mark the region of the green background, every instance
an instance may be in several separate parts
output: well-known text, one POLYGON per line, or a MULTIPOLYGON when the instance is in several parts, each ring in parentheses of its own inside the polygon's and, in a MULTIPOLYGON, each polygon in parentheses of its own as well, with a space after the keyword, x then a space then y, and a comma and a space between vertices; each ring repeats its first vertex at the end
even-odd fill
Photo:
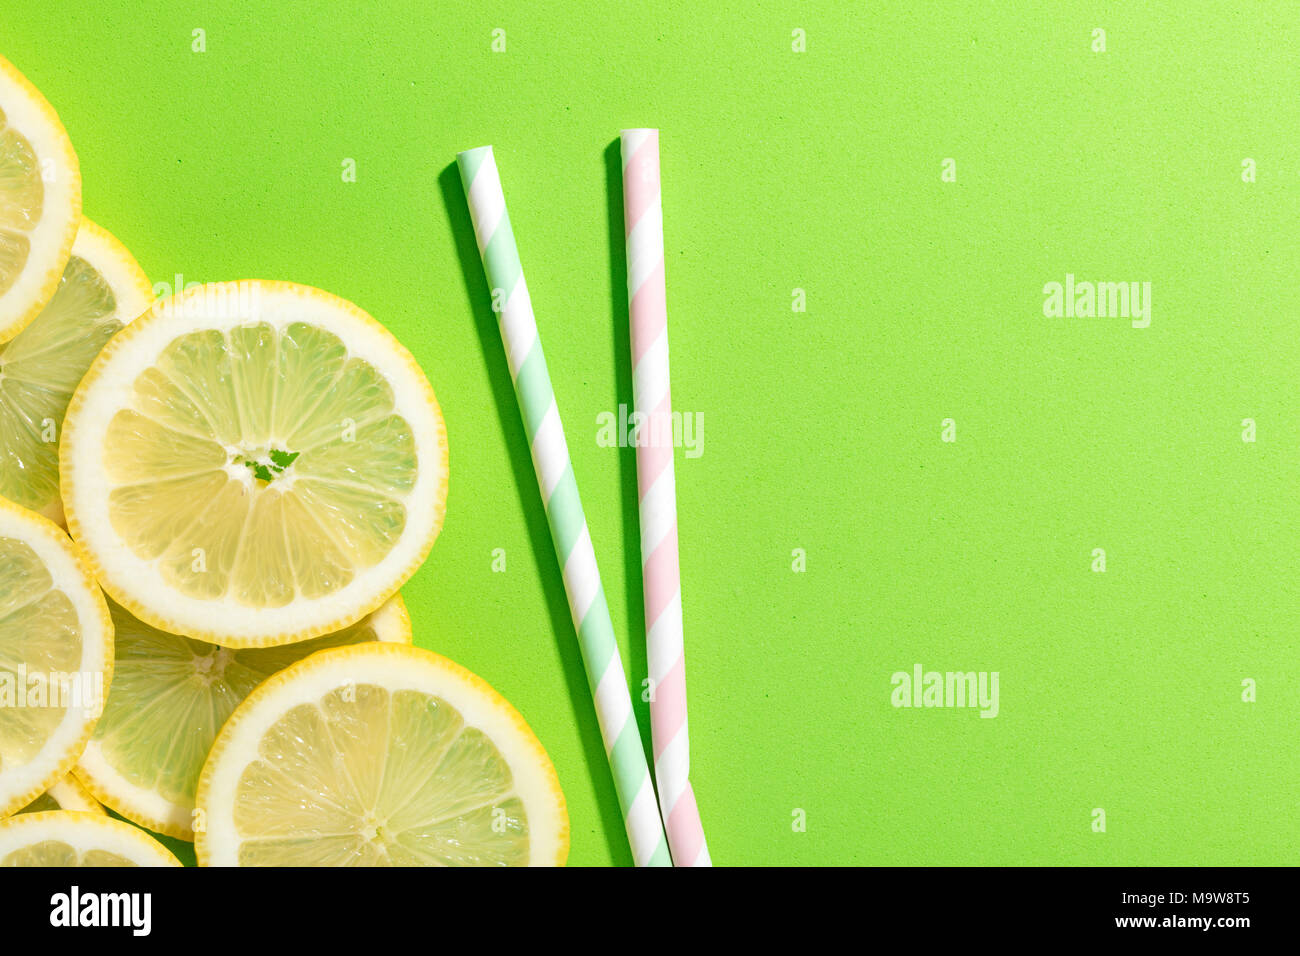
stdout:
POLYGON ((454 161, 458 149, 493 144, 634 694, 645 671, 633 450, 598 447, 596 415, 631 401, 617 137, 623 126, 660 126, 675 407, 704 415, 704 455, 677 461, 694 783, 715 863, 1292 864, 1300 837, 1299 712, 1300 420, 1300 142, 1300 24, 1295 3, 663 3, 175 3, 8 0, 0 48, 57 106, 82 159, 86 213, 126 242, 155 282, 274 278, 316 285, 359 303, 396 333, 425 367, 446 413, 453 462, 447 523, 428 563, 404 590, 419 641, 478 672, 520 708, 554 758, 570 805, 573 864, 630 861, 454 161), (889 675, 919 662, 928 669, 999 671, 1002 713, 891 708, 889 675), (1153 282, 1153 322, 1043 317, 1043 284, 1078 279, 1153 282), (1244 678, 1258 681, 1258 702, 1240 701, 1244 678), (1107 572, 1090 571, 1094 547, 1107 550, 1107 572), (957 443, 939 440, 944 418, 957 421, 957 443), (1257 421, 1258 442, 1242 442, 1242 419, 1257 421), (1090 830, 1095 807, 1106 809, 1107 833, 1090 830), (946 157, 956 159, 957 182, 940 181, 946 157), (1258 181, 1242 182, 1244 158, 1257 161, 1258 181), (491 572, 495 548, 506 549, 507 572, 491 572), (206 53, 191 52, 194 29, 206 30, 206 53), (806 290, 807 312, 792 311, 793 289, 806 290), (357 182, 342 182, 344 159, 356 160, 357 182), (806 572, 792 571, 793 549, 806 549, 806 572))

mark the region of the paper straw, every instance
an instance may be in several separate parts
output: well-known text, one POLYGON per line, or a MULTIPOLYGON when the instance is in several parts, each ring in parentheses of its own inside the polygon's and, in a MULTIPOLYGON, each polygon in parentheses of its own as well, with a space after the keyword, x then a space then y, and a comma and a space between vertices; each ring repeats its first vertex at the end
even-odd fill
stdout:
POLYGON ((487 146, 458 153, 458 162, 515 389, 583 658, 635 863, 639 866, 671 866, 671 861, 656 803, 654 790, 572 466, 491 147, 487 146))
POLYGON ((637 458, 648 667, 654 690, 650 706, 656 784, 673 860, 676 866, 711 866, 711 862, 689 776, 690 769, 674 467, 674 436, 670 387, 658 129, 632 129, 621 132, 628 286, 635 413, 640 424, 637 458))

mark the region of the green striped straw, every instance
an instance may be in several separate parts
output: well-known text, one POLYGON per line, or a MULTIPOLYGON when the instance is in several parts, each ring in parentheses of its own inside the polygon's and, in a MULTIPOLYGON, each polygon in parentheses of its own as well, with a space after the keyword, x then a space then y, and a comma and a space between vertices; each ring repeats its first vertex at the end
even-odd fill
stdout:
POLYGON ((459 152, 457 160, 519 405, 585 665, 587 676, 635 862, 639 866, 672 866, 648 766, 572 466, 491 146, 459 152))

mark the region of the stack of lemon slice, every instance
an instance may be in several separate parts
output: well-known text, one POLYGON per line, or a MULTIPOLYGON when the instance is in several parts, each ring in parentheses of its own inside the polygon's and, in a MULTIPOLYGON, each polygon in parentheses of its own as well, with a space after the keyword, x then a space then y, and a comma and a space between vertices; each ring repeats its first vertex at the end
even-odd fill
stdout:
POLYGON ((175 858, 134 824, 196 843, 200 862, 221 865, 515 865, 564 863, 569 845, 566 807, 549 757, 517 712, 480 679, 429 651, 416 649, 399 589, 422 565, 444 521, 448 468, 446 431, 433 390, 412 356, 382 325, 351 303, 307 286, 261 281, 202 285, 156 301, 146 276, 121 242, 82 216, 77 158, 53 109, 9 63, 0 58, 0 706, 0 750, 0 865, 175 865, 175 858))

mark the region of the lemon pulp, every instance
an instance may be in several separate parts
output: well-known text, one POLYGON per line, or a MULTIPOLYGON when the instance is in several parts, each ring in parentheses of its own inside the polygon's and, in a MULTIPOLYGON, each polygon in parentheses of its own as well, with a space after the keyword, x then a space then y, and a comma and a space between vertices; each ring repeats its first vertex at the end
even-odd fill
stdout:
POLYGON ((53 297, 35 321, 10 342, 0 346, 0 495, 33 510, 44 511, 58 498, 58 436, 71 395, 100 349, 123 326, 117 315, 117 300, 107 280, 87 261, 74 255, 67 264, 53 297))
POLYGON ((0 296, 9 291, 27 263, 31 249, 29 235, 40 221, 43 209, 44 191, 37 156, 30 143, 21 133, 9 126, 4 112, 0 109, 0 296))
POLYGON ((181 335, 133 382, 133 406, 120 409, 110 420, 103 461, 110 481, 109 516, 117 533, 139 558, 158 561, 164 579, 181 593, 199 599, 231 598, 248 607, 283 607, 299 597, 320 598, 345 587, 362 570, 382 562, 407 526, 404 498, 415 485, 418 471, 414 437, 407 421, 394 412, 395 400, 388 382, 371 363, 351 356, 340 337, 307 323, 291 323, 281 331, 266 323, 251 323, 228 331, 208 330, 181 335))
POLYGON ((0 536, 0 771, 29 762, 40 751, 65 717, 69 696, 58 684, 58 675, 75 675, 82 661, 82 640, 78 615, 69 597, 54 585, 50 572, 29 545, 17 539, 0 536))
POLYGON ((15 867, 132 867, 139 866, 136 862, 118 854, 103 850, 95 849, 80 851, 69 844, 59 840, 47 840, 14 851, 0 860, 0 866, 15 867))
POLYGON ((529 830, 523 803, 514 793, 511 769, 493 742, 482 732, 466 725, 459 711, 434 695, 412 690, 391 691, 376 685, 363 683, 334 690, 313 703, 295 706, 274 723, 259 744, 258 757, 243 769, 236 788, 233 819, 242 841, 238 852, 240 865, 368 866, 525 865, 529 859, 529 830))

